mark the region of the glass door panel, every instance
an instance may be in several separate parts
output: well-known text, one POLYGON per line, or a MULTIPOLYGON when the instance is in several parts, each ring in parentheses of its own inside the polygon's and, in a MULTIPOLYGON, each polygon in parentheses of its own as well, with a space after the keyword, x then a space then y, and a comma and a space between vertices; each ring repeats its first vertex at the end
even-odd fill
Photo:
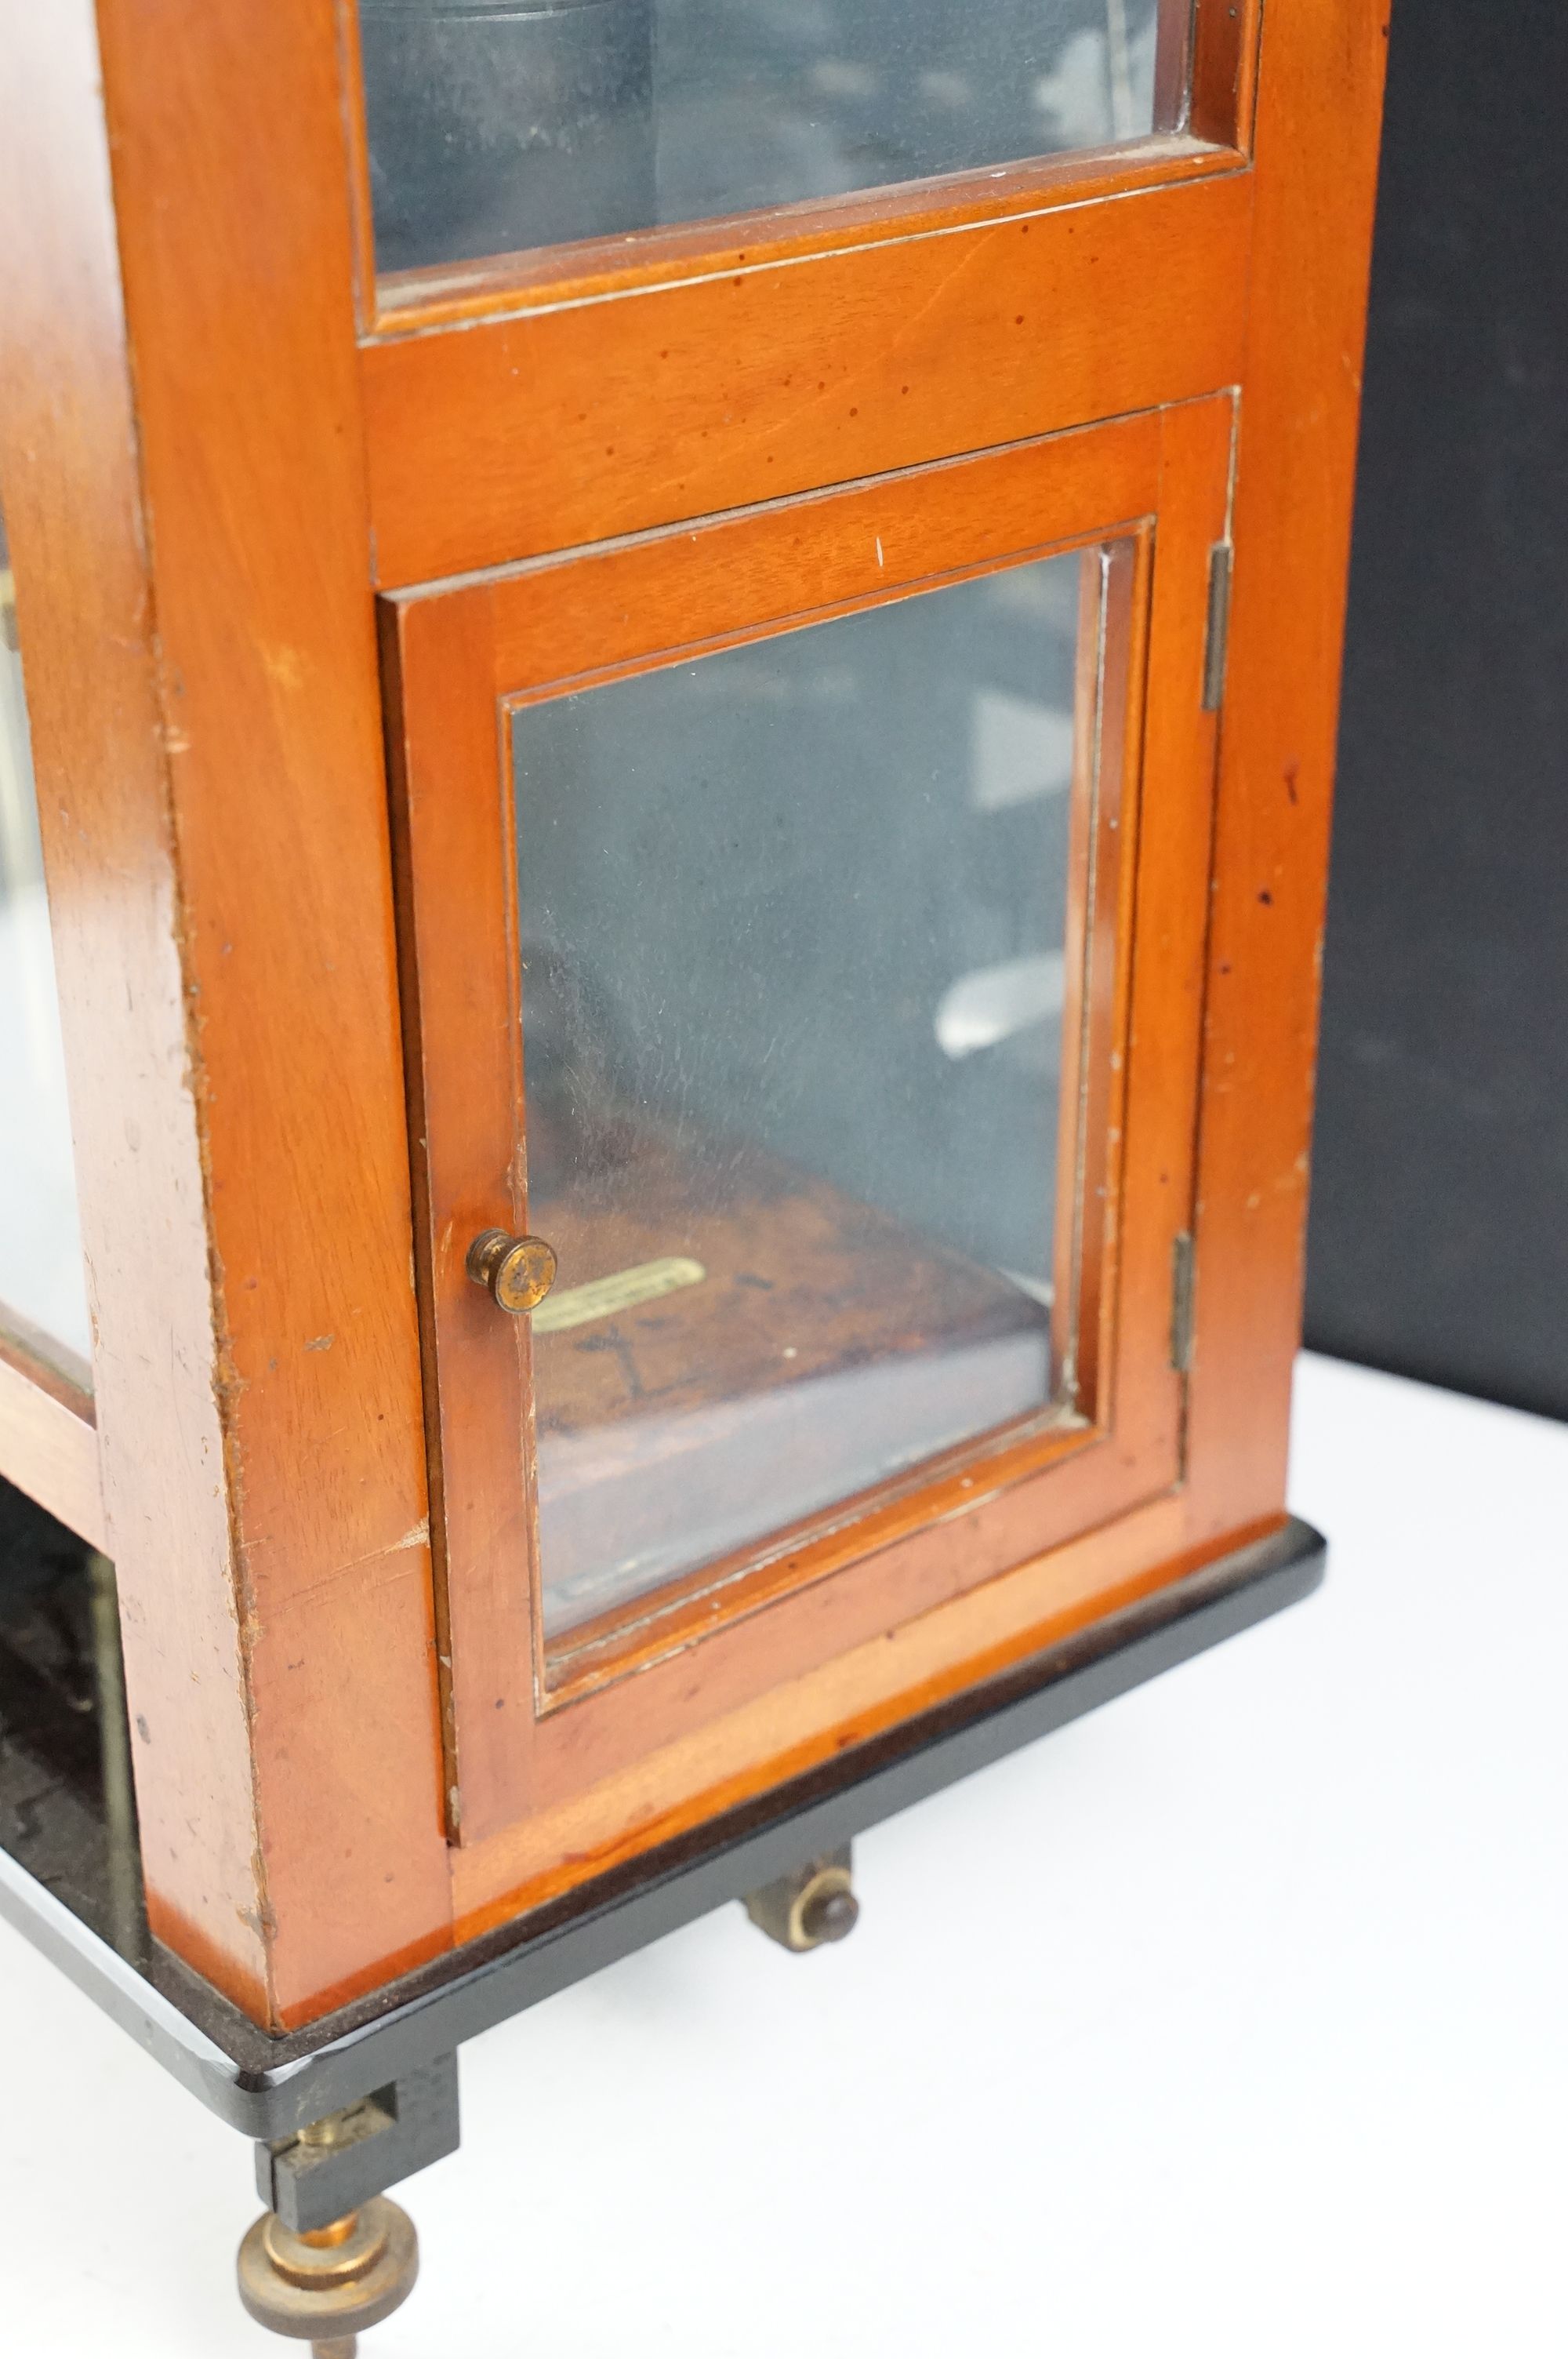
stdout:
POLYGON ((530 1224, 557 1253, 557 1285, 532 1319, 540 1571, 546 1637, 553 1642, 695 1575, 732 1575, 838 1505, 1007 1426, 1067 1407, 1068 1316, 1052 1317, 1061 1256, 1057 1174, 1065 1027, 1082 995, 1067 970, 1069 869, 1093 788, 1076 683, 1096 680, 1102 558, 1050 558, 519 709, 513 745, 530 1224))
POLYGON ((359 0, 377 264, 390 271, 797 203, 1146 135, 1154 130, 1159 0, 359 0))
POLYGON ((11 571, 3 519, 0 516, 0 1329, 40 1353, 83 1387, 90 1384, 91 1335, 78 1216, 62 1042, 11 571))

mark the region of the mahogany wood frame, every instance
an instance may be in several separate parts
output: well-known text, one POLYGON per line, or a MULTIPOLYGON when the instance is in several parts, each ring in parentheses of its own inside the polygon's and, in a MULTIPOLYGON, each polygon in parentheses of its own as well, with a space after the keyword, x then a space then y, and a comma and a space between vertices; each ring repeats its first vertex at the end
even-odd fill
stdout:
MULTIPOLYGON (((1026 170, 1003 190, 892 191, 775 243, 651 263, 644 284, 476 286, 447 311, 373 308, 346 168, 356 104, 337 0, 213 10, 202 0, 0 0, 7 117, 0 155, 0 448, 38 774, 92 1299, 103 1537, 118 1562, 149 1903, 159 1933, 264 2022, 294 2024, 792 1765, 808 1723, 843 1744, 1279 1520, 1299 1288, 1335 704, 1385 20, 1375 0, 1271 0, 1259 49, 1256 1, 1201 0, 1191 121, 1162 147, 1026 170), (1159 408, 1173 484, 1215 396, 1238 385, 1234 582, 1206 955, 1160 1023, 1203 1021, 1195 1304, 1182 1484, 876 1640, 834 1652, 779 1691, 661 1745, 611 1803, 602 1782, 482 1841, 447 1843, 420 1374, 373 594, 1159 408)), ((26 1404, 0 1419, 0 1466, 11 1471, 40 1395, 11 1364, 26 1404)), ((78 1416, 73 1520, 92 1514, 78 1416)))
POLYGON ((449 1933, 402 1078, 373 614, 369 594, 339 52, 330 5, 294 0, 243 11, 5 0, 0 28, 7 119, 0 151, 0 448, 54 932, 92 1311, 104 1537, 117 1565, 146 1891, 153 1929, 261 2022, 295 2021, 444 1946, 449 1933))

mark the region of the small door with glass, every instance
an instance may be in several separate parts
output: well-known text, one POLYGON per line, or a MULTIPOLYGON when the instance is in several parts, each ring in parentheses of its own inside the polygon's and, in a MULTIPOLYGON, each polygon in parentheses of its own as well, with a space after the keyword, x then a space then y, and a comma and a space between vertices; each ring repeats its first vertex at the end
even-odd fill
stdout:
POLYGON ((655 1750, 1179 1479, 1181 1376, 1171 1352, 1172 1279, 1191 1220, 1197 1020, 1215 738, 1203 671, 1208 579, 1225 524, 1233 405, 1225 397, 388 600, 386 636, 405 871, 407 999, 416 1107, 454 1807, 467 1836, 601 1784, 655 1750))

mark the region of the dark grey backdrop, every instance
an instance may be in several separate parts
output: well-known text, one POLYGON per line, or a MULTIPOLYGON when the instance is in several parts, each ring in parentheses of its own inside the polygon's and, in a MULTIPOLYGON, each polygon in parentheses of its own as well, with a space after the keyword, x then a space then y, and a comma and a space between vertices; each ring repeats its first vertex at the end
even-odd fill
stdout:
POLYGON ((1568 0, 1394 0, 1346 653, 1308 1281, 1307 1339, 1321 1349, 1568 1417, 1568 0))

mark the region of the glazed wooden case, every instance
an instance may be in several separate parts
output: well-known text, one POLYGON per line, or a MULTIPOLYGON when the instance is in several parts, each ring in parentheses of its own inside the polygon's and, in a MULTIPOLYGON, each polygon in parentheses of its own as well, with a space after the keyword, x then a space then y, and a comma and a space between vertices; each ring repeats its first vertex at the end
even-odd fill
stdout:
MULTIPOLYGON (((49 887, 92 1328, 92 1389, 13 1318, 0 1353, 0 1471, 115 1561, 149 1921, 157 1936, 267 2028, 294 2027, 633 1861, 1280 1528, 1300 1283, 1334 722, 1385 23, 1363 0, 1172 0, 1151 17, 1148 134, 757 210, 377 270, 373 195, 381 24, 333 1, 6 4, 0 179, 0 466, 49 887), (653 937, 709 961, 737 903, 680 896, 776 772, 782 867, 808 873, 824 977, 871 896, 871 945, 942 932, 941 838, 918 923, 914 799, 850 835, 878 759, 831 718, 730 763, 724 824, 687 839, 675 789, 702 712, 805 700, 850 647, 919 714, 944 646, 1000 647, 998 614, 1053 613, 1061 645, 1060 934, 973 966, 1047 995, 1054 1063, 1027 1068, 1048 1150, 1036 1269, 1006 1268, 903 1183, 860 1187, 852 1125, 676 1119, 628 1049, 595 1112, 550 1113, 539 1008, 582 980, 537 946, 583 871, 539 850, 568 744, 592 755, 598 858, 642 821, 616 797, 644 758, 662 815, 600 948, 611 999, 653 937), (470 1265, 487 1233, 550 1245, 555 1289, 511 1316, 470 1265)), ((994 683, 963 706, 990 766, 951 827, 1040 798, 1011 751, 1028 698, 994 683)), ((984 1028, 979 985, 937 1006, 954 1069, 984 1028)), ((778 984, 778 1015, 812 1004, 810 965, 778 984)))

